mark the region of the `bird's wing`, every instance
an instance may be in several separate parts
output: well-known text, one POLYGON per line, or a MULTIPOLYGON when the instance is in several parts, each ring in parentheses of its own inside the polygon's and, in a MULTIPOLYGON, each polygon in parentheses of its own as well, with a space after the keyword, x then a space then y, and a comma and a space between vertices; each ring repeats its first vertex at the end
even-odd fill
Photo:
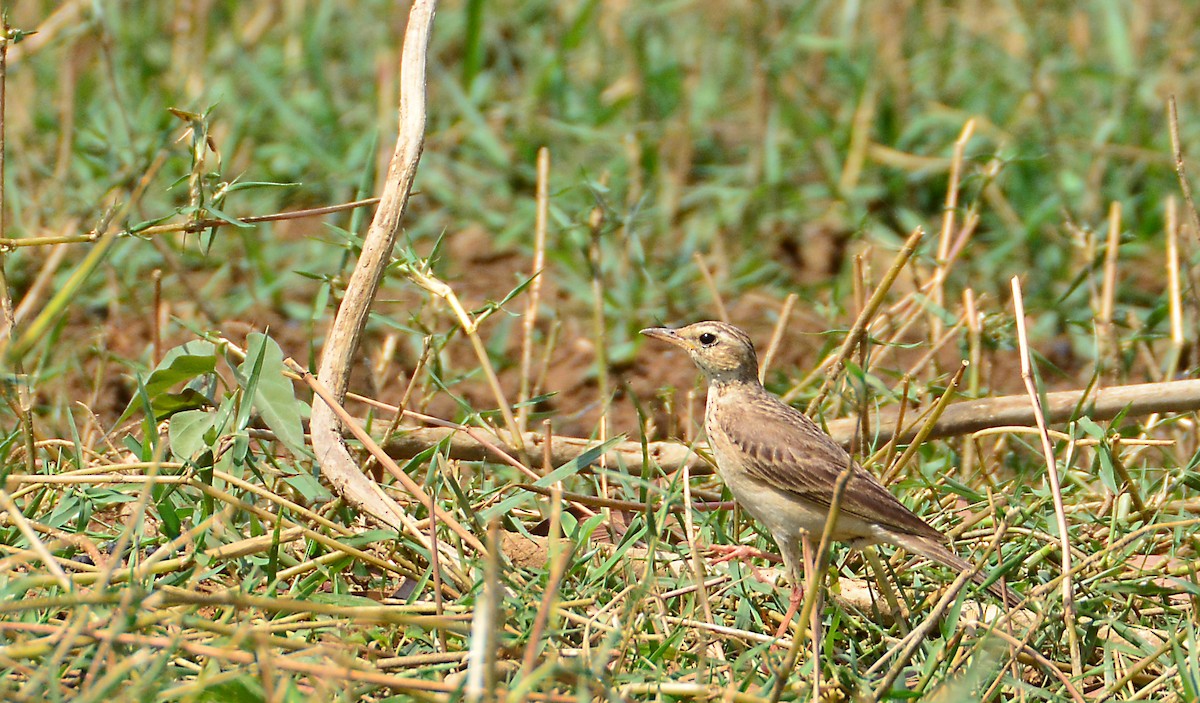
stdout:
POLYGON ((874 476, 857 464, 844 449, 802 413, 772 396, 765 393, 728 410, 735 411, 739 421, 732 423, 722 422, 723 432, 740 453, 745 472, 775 488, 795 494, 823 509, 828 509, 837 477, 849 464, 853 464, 853 474, 844 492, 840 506, 842 512, 897 532, 934 538, 940 542, 944 536, 901 503, 874 476))

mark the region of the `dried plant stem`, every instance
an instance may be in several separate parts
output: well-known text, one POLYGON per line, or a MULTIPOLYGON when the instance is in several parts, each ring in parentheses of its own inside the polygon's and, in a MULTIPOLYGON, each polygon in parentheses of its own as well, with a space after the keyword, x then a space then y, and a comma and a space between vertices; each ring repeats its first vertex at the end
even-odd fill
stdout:
MULTIPOLYGON (((121 230, 114 233, 117 238, 124 238, 134 236, 145 238, 174 233, 194 233, 227 226, 231 224, 228 220, 211 218, 190 220, 182 222, 160 224, 136 230, 121 230)), ((352 209, 374 205, 380 202, 380 198, 374 197, 335 205, 240 218, 236 221, 242 224, 249 224, 316 217, 352 209)), ((84 234, 13 238, 0 237, 0 248, 16 248, 78 243, 96 243, 101 235, 98 230, 84 234)))
POLYGON ((519 405, 516 426, 523 434, 528 428, 528 420, 531 409, 527 402, 531 396, 531 370, 533 351, 533 338, 537 320, 545 262, 545 251, 549 212, 549 185, 550 155, 547 147, 540 147, 537 156, 536 210, 534 252, 529 293, 525 315, 522 321, 523 332, 520 365, 520 376, 518 398, 519 405))
POLYGON ((1171 95, 1168 99, 1168 124, 1174 165, 1187 208, 1194 235, 1200 238, 1200 215, 1197 211, 1188 179, 1186 169, 1186 165, 1179 131, 1178 114, 1175 96, 1171 95))
POLYGON ((791 293, 786 297, 779 314, 779 318, 773 330, 772 337, 766 349, 759 371, 760 383, 764 380, 777 352, 787 326, 794 305, 798 299, 798 294, 791 293))
POLYGON ((591 237, 588 250, 588 257, 592 298, 591 321, 593 350, 595 357, 599 400, 602 410, 601 417, 607 417, 609 398, 609 370, 604 307, 604 289, 601 248, 600 244, 604 218, 603 210, 596 206, 589 215, 589 226, 591 237))
POLYGON ((1073 674, 1076 679, 1081 678, 1083 672, 1074 605, 1074 593, 1071 566, 1070 536, 1062 496, 1062 490, 1053 448, 1046 425, 1039 393, 1033 376, 1031 351, 1026 331, 1024 306, 1019 277, 1014 276, 1011 282, 1021 364, 1021 373, 1028 393, 1039 432, 1053 500, 1061 545, 1063 578, 1062 591, 1064 614, 1064 625, 1067 631, 1073 674))
MULTIPOLYGON (((407 203, 423 146, 426 112, 425 76, 428 45, 436 4, 436 0, 416 0, 410 10, 402 54, 399 132, 379 205, 363 242, 362 252, 347 285, 346 292, 327 337, 319 365, 320 384, 306 378, 315 389, 320 387, 327 402, 314 402, 310 424, 313 448, 322 471, 336 492, 380 522, 398 530, 410 528, 411 518, 373 481, 364 474, 352 459, 342 437, 339 412, 348 387, 350 367, 368 318, 370 307, 386 269, 407 203)), ((396 471, 405 478, 396 477, 432 510, 437 509, 435 502, 401 471, 396 471)), ((389 458, 380 462, 389 470, 400 468, 389 458)), ((413 537, 426 543, 426 536, 418 531, 413 537)), ((472 535, 468 543, 476 547, 483 547, 472 535)), ((302 376, 308 377, 306 369, 296 367, 302 376)), ((440 516, 447 525, 454 524, 445 516, 440 516)))
POLYGON ((863 338, 867 328, 886 297, 896 279, 911 257, 924 235, 924 230, 918 227, 909 237, 894 260, 853 325, 837 354, 826 369, 825 379, 805 411, 810 415, 819 407, 832 385, 833 379, 839 375, 847 358, 863 338))
MULTIPOLYGON (((443 588, 439 555, 437 525, 437 511, 430 511, 428 521, 429 562, 433 585, 433 593, 435 608, 435 614, 440 617, 444 615, 443 588)), ((445 629, 439 628, 437 632, 437 643, 434 647, 435 651, 442 652, 449 651, 445 629)), ((445 459, 439 455, 435 455, 435 460, 444 470, 445 459)))
MULTIPOLYGON (((1098 703, 1108 700, 1132 682, 1147 668, 1178 645, 1179 631, 1170 634, 1163 643, 1147 656, 1128 668, 1117 680, 1113 682, 1092 699, 1098 703)), ((1136 695, 1126 700, 1148 700, 1140 695, 1136 695)))
MULTIPOLYGON (((398 406, 394 411, 393 418, 382 435, 384 443, 391 438, 398 428, 404 416, 404 411, 408 406, 415 388, 432 352, 431 338, 427 336, 423 339, 422 352, 415 365, 406 385, 398 406)), ((377 481, 382 478, 382 474, 377 474, 375 470, 375 458, 371 456, 363 466, 363 473, 371 472, 377 481)), ((382 375, 382 369, 378 372, 382 375)), ((392 354, 388 354, 389 359, 392 354)))
MULTIPOLYGON (((22 320, 26 319, 46 294, 53 282, 53 278, 69 249, 68 245, 60 244, 54 246, 44 260, 33 282, 24 293, 14 312, 14 324, 20 324, 22 320)), ((74 229, 77 224, 73 219, 68 225, 70 229, 74 229)))
POLYGON ((872 128, 876 110, 879 82, 870 76, 857 103, 851 126, 850 140, 843 168, 838 181, 839 192, 846 193, 854 189, 858 184, 871 142, 872 128))
POLYGON ((523 453, 522 432, 519 431, 515 416, 502 388, 484 343, 478 332, 478 326, 483 318, 473 318, 465 309, 451 287, 428 272, 405 266, 404 271, 410 280, 431 294, 443 299, 451 308, 462 330, 467 336, 510 435, 519 453, 523 453))
MULTIPOLYGON (((6 128, 6 95, 8 50, 13 30, 7 24, 7 11, 0 20, 0 85, 0 237, 6 237, 7 232, 5 217, 6 205, 4 194, 6 189, 5 174, 6 128)), ((13 305, 7 279, 5 250, 0 247, 0 340, 8 340, 12 334, 14 322, 13 305)))
POLYGON ((877 549, 874 545, 870 545, 860 551, 873 573, 880 592, 891 611, 895 617, 895 621, 900 630, 902 635, 908 635, 911 630, 907 620, 907 614, 898 595, 888 579, 888 573, 879 557, 877 549))
MULTIPOLYGON (((873 700, 877 701, 890 690, 891 685, 907 665, 915 650, 931 631, 941 623, 944 612, 956 599, 968 580, 974 578, 991 553, 996 550, 1008 527, 1008 523, 1002 520, 998 525, 994 538, 976 559, 978 563, 972 569, 962 572, 940 597, 925 620, 879 658, 864 673, 868 678, 883 668, 887 661, 898 655, 882 681, 875 689, 873 700)), ((1016 610, 1012 610, 991 628, 989 632, 998 630, 1016 610)), ((1063 680, 1064 685, 1070 689, 1070 682, 1063 680)))
POLYGON ((729 322, 729 315, 713 275, 704 259, 700 253, 696 252, 693 257, 696 263, 705 284, 709 290, 718 314, 718 318, 724 322, 729 322))
MULTIPOLYGON (((1057 679, 1064 687, 1075 703, 1084 703, 1089 700, 1084 697, 1057 666, 1026 642, 1015 638, 1011 635, 999 629, 988 631, 1012 646, 1019 648, 1020 653, 1026 656, 1028 660, 1036 663, 1057 679)), ((1031 630, 1031 634, 1037 629, 1031 630)))
POLYGON ((152 312, 153 318, 151 322, 152 331, 151 348, 151 360, 152 366, 156 367, 161 359, 162 341, 162 323, 164 319, 162 291, 162 270, 157 268, 152 271, 151 277, 153 286, 153 305, 152 312))
MULTIPOLYGON (((871 398, 869 385, 864 383, 856 394, 858 402, 857 407, 859 427, 856 439, 851 445, 851 453, 857 455, 866 449, 871 435, 871 416, 869 411, 871 398)), ((854 259, 853 294, 856 316, 861 314, 866 305, 867 273, 864 255, 859 254, 854 259)), ((867 373, 869 344, 865 341, 858 345, 858 367, 863 373, 867 373)))
MULTIPOLYGON (((896 419, 896 427, 903 427, 905 416, 909 402, 909 394, 912 380, 911 376, 906 374, 901 380, 900 389, 900 397, 896 419)), ((892 434, 883 450, 872 457, 872 461, 882 454, 883 459, 879 464, 886 467, 891 465, 898 448, 898 435, 892 434)))
MULTIPOLYGON (((1179 132, 1177 106, 1175 98, 1172 94, 1168 100, 1168 116, 1169 130, 1172 147, 1173 159, 1184 200, 1187 206, 1188 220, 1191 225, 1193 235, 1200 240, 1200 215, 1193 200, 1190 186, 1187 176, 1185 161, 1179 132)), ((1190 299, 1195 313, 1200 315, 1200 285, 1194 277, 1190 268, 1184 270, 1190 283, 1191 294, 1190 299)), ((1200 364, 1200 345, 1195 345, 1194 359, 1200 364)))
MULTIPOLYGON (((876 701, 884 700, 896 679, 907 666, 914 652, 942 619, 943 613, 958 596, 959 592, 973 576, 973 571, 965 571, 959 574, 939 600, 927 617, 902 640, 903 645, 896 660, 876 687, 871 700, 876 701)), ((878 662, 883 662, 887 658, 880 658, 878 662)))
MULTIPOLYGON (((701 609, 704 623, 711 625, 715 623, 705 582, 704 561, 695 537, 696 533, 691 509, 682 510, 686 539, 689 551, 692 570, 695 578, 695 585, 697 596, 701 609)), ((682 484, 685 508, 693 505, 690 482, 692 478, 686 466, 683 471, 682 484)), ((697 645, 702 657, 711 646, 706 636, 702 635, 697 645)), ((713 644, 718 654, 718 658, 724 660, 724 653, 718 642, 713 644)))
POLYGON ((885 471, 882 479, 884 483, 890 482, 912 458, 929 437, 935 424, 942 415, 959 384, 966 369, 969 364, 964 360, 927 418, 912 440, 910 444, 899 458, 885 471))
POLYGON ((503 627, 500 621, 503 598, 499 559, 500 549, 500 528, 498 520, 492 520, 487 529, 488 548, 485 559, 483 588, 472 616, 470 644, 464 692, 464 699, 471 702, 499 700, 497 688, 498 634, 503 627))
MULTIPOLYGON (((1093 553, 1074 563, 1071 570, 1031 589, 1028 595, 1030 599, 1041 598, 1061 587, 1068 577, 1073 577, 1092 567, 1105 568, 1104 562, 1111 559, 1114 554, 1118 554, 1131 544, 1154 532, 1162 532, 1169 533, 1173 530, 1182 529, 1200 525, 1200 517, 1147 524, 1123 534, 1119 539, 1109 542, 1107 548, 1093 553)), ((1187 564, 1184 568, 1190 570, 1193 565, 1187 564)))
MULTIPOLYGON (((975 123, 974 119, 968 119, 954 145, 943 215, 942 225, 940 229, 936 257, 937 266, 934 272, 930 297, 936 306, 944 308, 944 285, 950 265, 950 253, 952 236, 955 228, 963 160, 966 146, 973 134, 975 123)), ((937 313, 930 316, 930 339, 936 339, 941 335, 942 323, 937 313)))
MULTIPOLYGON (((415 694, 433 692, 456 693, 462 684, 396 676, 374 670, 367 661, 353 660, 353 667, 342 661, 317 662, 287 657, 277 657, 272 661, 278 669, 304 675, 319 680, 343 680, 390 688, 397 691, 415 694)), ((98 627, 84 626, 82 630, 87 640, 105 640, 136 650, 151 649, 166 652, 182 651, 191 656, 219 662, 227 662, 245 667, 261 665, 258 653, 227 646, 218 646, 194 642, 174 636, 149 636, 132 633, 110 633, 98 627)), ((529 699, 569 703, 577 699, 567 696, 548 694, 530 694, 529 699)), ((57 625, 45 629, 53 634, 60 630, 57 625)), ((305 603, 306 608, 313 604, 305 603)))
MULTIPOLYGON (((479 450, 487 450, 496 458, 516 468, 533 480, 537 480, 541 476, 531 468, 514 457, 509 451, 516 452, 515 448, 506 448, 505 440, 489 431, 470 427, 413 411, 400 408, 352 393, 348 397, 380 409, 414 419, 434 426, 434 428, 419 428, 436 432, 440 429, 452 431, 444 434, 462 433, 477 446, 479 450)), ((401 442, 413 432, 414 428, 401 428, 404 434, 399 438, 392 438, 389 442, 389 446, 394 442, 401 442)), ((526 445, 530 444, 529 438, 539 436, 533 433, 526 433, 526 445)), ((449 458, 460 459, 466 458, 452 452, 449 458)))
POLYGON ((547 537, 548 545, 548 562, 550 566, 546 587, 542 595, 541 604, 535 616, 521 665, 521 675, 516 678, 518 682, 528 677, 532 672, 541 649, 542 637, 560 598, 559 591, 570 554, 570 543, 563 533, 561 528, 562 508, 562 482, 556 482, 551 488, 549 529, 547 537))
POLYGON ((1101 357, 1107 359, 1111 369, 1115 370, 1119 362, 1119 351, 1114 325, 1114 311, 1117 282, 1117 267, 1120 239, 1121 217, 1121 207, 1119 201, 1113 201, 1110 207, 1107 238, 1103 270, 1103 284, 1101 294, 1098 328, 1101 357))
POLYGON ((936 361, 937 355, 947 343, 958 338, 958 334, 966 321, 961 319, 948 329, 944 330, 941 336, 930 341, 929 347, 919 359, 910 366, 906 372, 907 375, 915 377, 921 369, 925 368, 932 361, 936 361))
POLYGON ((1166 252, 1167 298, 1170 325, 1171 345, 1168 360, 1164 366, 1162 380, 1166 381, 1174 377, 1178 369, 1185 343, 1183 320, 1182 289, 1180 278, 1179 227, 1176 199, 1172 196, 1167 198, 1165 217, 1166 252))
MULTIPOLYGON (((982 332, 983 316, 977 309, 974 292, 970 287, 963 289, 963 300, 964 320, 967 327, 968 349, 967 395, 972 398, 978 397, 979 393, 982 358, 982 332)), ((976 444, 969 438, 963 444, 960 470, 963 476, 969 476, 973 470, 976 458, 975 454, 976 444)))
POLYGON ((24 514, 6 490, 0 487, 0 508, 8 514, 9 518, 29 543, 31 549, 55 578, 62 589, 68 592, 72 590, 72 582, 30 525, 24 514))
MULTIPOLYGON (((1062 391, 1046 393, 1043 412, 1048 423, 1069 421, 1082 405, 1095 422, 1110 419, 1123 411, 1129 418, 1164 412, 1190 412, 1200 409, 1200 379, 1109 387, 1096 391, 1062 391)), ((1026 394, 950 403, 931 426, 925 418, 920 426, 905 423, 906 405, 879 415, 874 424, 876 437, 901 444, 911 443, 920 431, 925 440, 968 435, 1000 428, 1006 431, 1035 425, 1035 420, 1026 394)), ((406 416, 437 427, 402 427, 400 433, 386 442, 387 453, 397 459, 409 459, 432 446, 448 440, 447 450, 451 458, 473 461, 494 457, 516 467, 524 467, 509 453, 514 451, 502 438, 486 430, 468 427, 405 410, 406 416)), ((649 460, 666 472, 679 471, 685 464, 695 471, 706 463, 695 450, 705 448, 672 441, 657 441, 647 443, 649 460)), ((624 465, 629 472, 640 473, 643 468, 643 445, 639 442, 625 441, 610 450, 609 465, 624 465)), ((558 435, 554 438, 553 457, 554 466, 569 461, 597 444, 593 439, 558 435)), ((829 434, 844 447, 850 446, 859 430, 858 418, 842 418, 828 422, 829 434)), ((543 441, 541 434, 528 432, 524 438, 526 446, 538 447, 543 441)), ((390 406, 352 394, 350 397, 382 407, 390 406)), ((536 480, 540 475, 527 466, 522 471, 536 480)), ((696 402, 693 392, 689 391, 687 408, 693 408, 696 402)), ((689 413, 687 427, 695 424, 689 413)))

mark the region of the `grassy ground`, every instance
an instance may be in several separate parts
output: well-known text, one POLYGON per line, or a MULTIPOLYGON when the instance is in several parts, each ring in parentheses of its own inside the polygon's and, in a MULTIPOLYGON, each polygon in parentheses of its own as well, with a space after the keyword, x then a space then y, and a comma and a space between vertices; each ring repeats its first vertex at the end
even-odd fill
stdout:
MULTIPOLYGON (((1010 278, 1020 276, 1039 391, 1086 390, 1196 376, 1200 247, 1174 166, 1166 99, 1179 101, 1178 139, 1192 173, 1200 171, 1200 101, 1195 80, 1200 10, 1189 3, 637 3, 464 1, 441 6, 432 36, 428 137, 396 258, 447 282, 474 315, 504 398, 528 429, 593 440, 698 441, 703 396, 690 363, 637 337, 645 326, 727 316, 773 352, 766 384, 825 420, 866 415, 859 453, 917 513, 956 535, 956 550, 1034 601, 1034 611, 993 607, 973 587, 935 606, 954 573, 882 548, 885 578, 906 603, 898 618, 860 554, 834 548, 818 657, 806 643, 781 695, 806 700, 819 676, 825 700, 1196 700, 1200 687, 1197 627, 1198 433, 1194 410, 1053 422, 1050 447, 1063 487, 1054 495, 1039 434, 1011 426, 926 442, 908 453, 873 436, 877 415, 933 407, 967 358, 957 398, 1024 393, 1010 278), (927 231, 844 369, 830 374, 828 362, 915 228, 927 231), (536 247, 538 149, 549 153, 546 245, 536 247), (1075 573, 1073 602, 1063 599, 1062 515, 1075 573), (524 334, 537 254, 545 256, 531 337, 524 334)), ((284 356, 312 369, 371 213, 370 207, 235 226, 231 220, 347 203, 375 195, 394 143, 397 63, 407 9, 388 2, 70 2, 11 6, 8 23, 32 34, 7 49, 3 208, 4 292, 15 308, 0 418, 0 697, 10 700, 460 700, 468 671, 487 671, 508 699, 769 700, 787 650, 771 643, 789 592, 705 555, 706 544, 774 545, 738 510, 687 511, 688 502, 721 500, 719 480, 651 462, 636 470, 589 455, 554 467, 567 501, 513 487, 530 480, 510 465, 460 458, 447 442, 407 454, 406 472, 486 545, 503 544, 504 558, 492 563, 441 522, 442 564, 432 570, 424 532, 385 531, 333 497, 300 434, 312 394, 284 377, 284 356), (494 655, 468 666, 472 642, 494 655)), ((395 266, 373 309, 351 390, 464 426, 501 427, 500 403, 454 313, 395 266)), ((392 414, 359 400, 348 406, 380 438, 394 428, 392 414)), ((425 531, 427 511, 398 487, 389 490, 425 531)))

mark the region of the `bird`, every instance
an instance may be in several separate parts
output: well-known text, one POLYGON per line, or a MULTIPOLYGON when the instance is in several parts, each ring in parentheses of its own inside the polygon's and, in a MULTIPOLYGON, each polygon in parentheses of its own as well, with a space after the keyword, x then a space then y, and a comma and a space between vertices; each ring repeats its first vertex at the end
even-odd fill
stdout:
MULTIPOLYGON (((832 538, 857 549, 880 542, 895 545, 959 571, 973 570, 973 566, 950 549, 947 537, 908 508, 811 419, 764 388, 760 381, 757 357, 751 338, 742 330, 724 322, 702 321, 679 328, 653 327, 640 330, 641 334, 685 350, 709 382, 704 425, 717 470, 736 502, 767 528, 777 544, 793 583, 793 611, 801 596, 799 589, 802 551, 810 535, 822 536, 838 476, 849 466, 851 474, 845 486, 832 538)), ((987 586, 999 599, 1016 603, 1015 593, 998 583, 987 586)), ((783 632, 795 613, 789 612, 779 632, 783 632)), ((982 583, 985 576, 976 573, 975 579, 982 583)))

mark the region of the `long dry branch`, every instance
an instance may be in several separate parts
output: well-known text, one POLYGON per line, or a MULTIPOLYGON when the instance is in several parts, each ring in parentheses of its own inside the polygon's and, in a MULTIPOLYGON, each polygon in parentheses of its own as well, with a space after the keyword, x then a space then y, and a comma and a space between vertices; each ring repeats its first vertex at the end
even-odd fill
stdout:
MULTIPOLYGON (((340 495, 384 524, 402 531, 406 526, 406 513, 376 483, 363 474, 348 452, 342 437, 341 422, 333 406, 341 403, 346 394, 351 363, 398 233, 423 146, 426 113, 425 94, 426 55, 436 0, 418 0, 411 8, 402 51, 398 138, 376 213, 363 242, 362 252, 349 280, 344 298, 328 334, 322 353, 318 377, 331 396, 331 402, 314 401, 311 422, 312 445, 323 473, 340 495)), ((437 507, 428 495, 416 495, 418 499, 436 513, 437 507)))
MULTIPOLYGON (((1097 421, 1110 420, 1124 409, 1130 417, 1159 413, 1200 411, 1200 380, 1178 381, 1110 387, 1095 392, 1084 402, 1084 391, 1060 391, 1046 394, 1044 412, 1047 423, 1062 423, 1077 415, 1097 421)), ((988 428, 1010 426, 1033 426, 1035 419, 1028 395, 1012 395, 951 404, 933 426, 929 439, 966 435, 988 428)), ((402 427, 399 433, 384 445, 385 452, 397 459, 408 459, 440 442, 447 441, 450 458, 473 461, 495 458, 484 444, 462 432, 447 428, 402 427)), ((597 443, 585 438, 553 436, 549 452, 543 452, 544 436, 528 431, 523 438, 531 460, 540 464, 545 454, 556 467, 576 457, 597 443)), ((706 462, 693 448, 677 442, 664 441, 647 443, 644 454, 655 464, 670 473, 687 466, 693 470, 706 466, 706 462)), ((639 473, 644 465, 642 443, 627 440, 616 445, 607 455, 608 465, 639 473)), ((852 417, 828 422, 828 431, 841 445, 849 447, 857 432, 858 420, 852 417)), ((881 444, 896 434, 897 415, 896 411, 883 411, 873 424, 881 444)), ((899 443, 911 442, 922 423, 916 416, 899 433, 899 443)), ((476 428, 475 434, 484 433, 488 441, 511 453, 517 449, 495 435, 476 428)))

